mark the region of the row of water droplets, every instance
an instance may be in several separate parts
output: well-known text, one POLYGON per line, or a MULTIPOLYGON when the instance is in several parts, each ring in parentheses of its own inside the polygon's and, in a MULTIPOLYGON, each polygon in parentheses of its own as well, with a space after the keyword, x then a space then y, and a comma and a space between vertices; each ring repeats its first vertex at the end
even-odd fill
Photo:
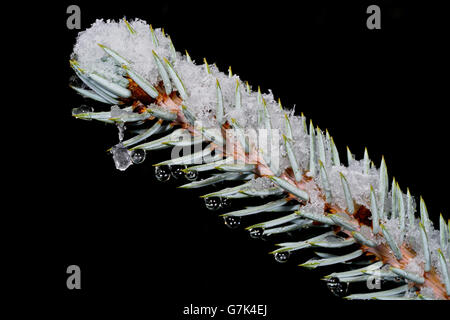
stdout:
MULTIPOLYGON (((348 291, 349 283, 345 282, 341 282, 338 277, 333 277, 328 279, 326 283, 327 287, 334 295, 338 297, 342 297, 346 296, 348 291)), ((230 199, 226 198, 218 197, 209 197, 204 199, 206 208, 212 211, 218 210, 222 208, 229 208, 231 205, 230 199)), ((225 216, 224 219, 225 224, 230 228, 234 229, 240 226, 241 222, 241 217, 237 216, 225 216)), ((286 263, 289 259, 290 255, 290 251, 280 251, 282 252, 277 252, 273 255, 276 262, 281 263, 286 263)), ((254 239, 264 239, 264 228, 260 227, 250 228, 249 233, 250 237, 254 239)))
MULTIPOLYGON (((155 169, 155 176, 158 181, 164 182, 169 181, 171 177, 178 179, 184 176, 187 180, 192 181, 197 179, 198 173, 194 171, 188 171, 186 172, 182 171, 183 166, 157 166, 155 169)), ((231 202, 230 198, 213 196, 204 198, 205 207, 211 211, 216 211, 220 209, 227 209, 231 207, 231 202)), ((241 217, 232 215, 224 217, 224 224, 231 229, 237 229, 241 224, 241 217)), ((264 235, 264 228, 257 227, 249 230, 250 237, 256 239, 262 239, 264 235)), ((284 263, 287 262, 290 255, 289 251, 275 253, 274 256, 275 260, 280 263, 284 263)))
POLYGON ((178 165, 170 166, 166 166, 162 165, 164 166, 156 166, 155 169, 155 177, 158 181, 163 182, 169 181, 171 177, 175 178, 176 179, 185 178, 189 181, 193 181, 197 180, 198 176, 198 172, 193 170, 186 171, 182 171, 187 167, 178 165))
MULTIPOLYGON (((189 181, 194 181, 198 179, 198 172, 193 170, 189 171, 184 170, 187 166, 175 165, 170 166, 166 165, 156 166, 154 172, 156 179, 161 182, 168 182, 171 178, 180 179, 184 178, 189 181)), ((349 284, 348 282, 342 281, 336 277, 327 278, 326 285, 332 294, 340 298, 344 297, 348 294, 349 284)), ((231 206, 231 199, 224 197, 208 197, 204 199, 205 207, 211 211, 216 211, 220 209, 229 209, 231 206)), ((241 224, 241 216, 224 216, 224 224, 231 229, 237 229, 241 224)), ((290 251, 281 251, 283 252, 278 252, 273 255, 276 262, 281 263, 286 263, 289 259, 290 255, 290 251)), ((264 228, 256 227, 249 230, 250 237, 254 239, 264 239, 264 228)), ((132 163, 142 163, 145 159, 145 150, 141 161, 135 162, 132 163)))
MULTIPOLYGON (((228 208, 231 206, 231 202, 229 198, 215 197, 209 197, 204 199, 206 208, 212 211, 215 211, 222 208, 228 208)), ((224 217, 224 222, 226 226, 232 229, 238 228, 241 224, 241 216, 236 216, 230 215, 224 217)), ((254 239, 263 239, 264 235, 264 228, 260 227, 250 228, 249 233, 250 237, 254 239)), ((288 250, 283 252, 279 252, 274 254, 274 259, 280 263, 284 263, 288 261, 290 254, 288 250)))
MULTIPOLYGON (((132 164, 138 164, 143 163, 146 157, 146 151, 142 149, 137 149, 129 151, 122 143, 124 136, 125 127, 123 122, 116 122, 119 132, 119 143, 112 147, 110 151, 112 155, 117 169, 124 171, 132 164)), ((198 179, 198 172, 192 170, 188 171, 184 170, 186 166, 175 165, 171 166, 164 165, 162 166, 156 166, 154 173, 157 180, 161 182, 167 182, 172 178, 177 179, 184 178, 189 181, 194 181, 198 179)), ((208 197, 204 199, 206 208, 212 211, 216 211, 220 209, 227 209, 231 207, 231 199, 223 197, 208 197)), ((348 290, 349 284, 345 282, 341 282, 338 278, 332 277, 327 280, 327 287, 335 296, 342 297, 346 295, 348 290)), ((241 224, 241 216, 224 216, 224 222, 226 226, 232 229, 238 228, 241 224)), ((274 254, 274 259, 279 263, 286 263, 290 256, 290 251, 282 251, 274 254)), ((250 237, 254 239, 262 239, 264 236, 264 228, 258 227, 249 230, 250 237)), ((83 105, 72 110, 73 115, 93 112, 93 108, 83 105)))

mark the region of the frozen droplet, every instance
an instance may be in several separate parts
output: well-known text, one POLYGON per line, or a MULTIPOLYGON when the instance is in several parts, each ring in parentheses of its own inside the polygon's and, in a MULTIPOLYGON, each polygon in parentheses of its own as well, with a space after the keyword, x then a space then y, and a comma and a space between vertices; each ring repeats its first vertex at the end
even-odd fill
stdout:
POLYGON ((284 252, 279 252, 275 253, 274 257, 277 262, 279 263, 283 263, 287 262, 290 256, 290 252, 288 251, 282 251, 284 252))
POLYGON ((226 226, 232 229, 236 228, 240 225, 241 221, 241 217, 237 216, 227 216, 224 218, 224 222, 226 226))
POLYGON ((93 112, 94 110, 93 108, 86 105, 81 105, 80 107, 74 108, 72 110, 72 115, 77 115, 87 113, 93 112))
POLYGON ((145 150, 141 149, 136 149, 132 151, 131 152, 131 159, 133 163, 134 164, 138 164, 142 163, 145 159, 146 158, 146 154, 145 150))
POLYGON ((227 198, 223 197, 225 198, 221 198, 221 208, 226 209, 231 207, 231 199, 227 198))
POLYGON ((336 296, 339 297, 344 297, 346 294, 347 296, 348 287, 348 283, 344 282, 342 282, 336 277, 332 277, 327 280, 327 286, 330 291, 336 296))
POLYGON ((167 166, 156 166, 155 169, 155 176, 158 181, 163 182, 167 181, 169 180, 171 176, 171 172, 169 167, 167 166))
POLYGON ((221 206, 221 201, 220 197, 209 197, 204 199, 206 208, 212 211, 214 211, 218 210, 221 206))
POLYGON ((176 165, 172 165, 174 166, 170 166, 170 171, 173 178, 178 179, 184 176, 185 175, 183 171, 182 171, 184 168, 184 166, 176 165))
POLYGON ((132 162, 130 153, 126 147, 124 147, 122 143, 120 143, 112 147, 110 152, 112 153, 114 162, 117 169, 123 171, 127 169, 131 164, 132 162))
POLYGON ((190 181, 194 181, 197 180, 198 176, 198 172, 194 170, 190 170, 185 173, 185 175, 186 179, 190 181))
POLYGON ((256 239, 261 239, 264 233, 264 229, 262 228, 253 228, 249 230, 250 236, 251 238, 256 239))
POLYGON ((116 122, 116 127, 117 125, 118 131, 119 141, 122 142, 123 140, 126 127, 125 127, 124 123, 119 121, 120 122, 116 122))

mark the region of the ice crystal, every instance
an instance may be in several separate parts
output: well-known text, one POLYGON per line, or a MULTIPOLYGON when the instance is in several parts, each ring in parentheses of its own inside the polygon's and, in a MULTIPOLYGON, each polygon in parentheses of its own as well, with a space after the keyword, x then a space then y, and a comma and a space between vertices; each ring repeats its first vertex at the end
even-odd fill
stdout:
POLYGON ((113 147, 112 148, 110 152, 112 153, 114 162, 117 169, 123 171, 127 169, 132 163, 131 157, 130 153, 126 147, 124 147, 122 143, 120 143, 113 147))

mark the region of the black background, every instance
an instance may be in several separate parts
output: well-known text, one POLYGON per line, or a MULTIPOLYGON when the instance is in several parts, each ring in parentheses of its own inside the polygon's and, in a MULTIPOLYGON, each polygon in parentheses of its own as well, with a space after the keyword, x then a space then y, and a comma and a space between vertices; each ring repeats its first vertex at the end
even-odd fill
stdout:
MULTIPOLYGON (((83 100, 67 86, 72 73, 68 61, 78 31, 66 29, 66 7, 73 2, 55 4, 36 4, 20 9, 31 14, 25 48, 14 47, 13 53, 25 53, 28 57, 25 66, 34 91, 24 90, 14 98, 21 102, 32 100, 31 107, 41 111, 30 115, 38 129, 26 132, 27 154, 19 177, 14 180, 15 222, 18 231, 9 239, 13 245, 20 244, 14 258, 6 262, 20 273, 13 278, 18 297, 26 296, 45 301, 42 305, 48 311, 62 305, 61 316, 78 312, 87 314, 88 307, 107 313, 122 310, 150 315, 158 313, 169 319, 189 319, 181 314, 185 305, 268 304, 270 319, 300 318, 309 310, 313 315, 344 316, 353 312, 363 316, 369 308, 388 307, 400 311, 394 303, 350 302, 335 298, 319 279, 326 271, 308 271, 295 266, 306 259, 301 253, 285 265, 277 264, 268 253, 273 247, 273 242, 252 240, 244 230, 229 230, 216 213, 207 211, 199 197, 203 193, 175 189, 182 182, 163 184, 155 180, 151 164, 163 159, 164 153, 149 153, 144 164, 131 167, 125 172, 117 171, 106 149, 117 142, 117 129, 99 123, 78 121, 71 117, 71 108, 92 102, 83 100), (82 272, 82 290, 69 291, 66 287, 66 267, 72 264, 80 265, 82 272)), ((254 86, 260 85, 263 91, 272 90, 276 98, 280 97, 285 108, 294 106, 323 129, 328 128, 333 136, 344 160, 346 144, 360 158, 366 146, 371 157, 379 166, 381 155, 385 156, 390 176, 394 175, 404 190, 408 186, 414 196, 423 195, 432 219, 436 224, 440 211, 448 218, 448 139, 446 110, 448 106, 448 37, 444 8, 429 4, 409 4, 393 1, 348 3, 322 2, 291 4, 278 1, 269 4, 236 2, 204 3, 105 2, 79 1, 83 30, 97 19, 141 18, 169 33, 178 51, 188 50, 192 58, 199 63, 205 57, 225 72, 230 64, 234 72, 254 86), (382 11, 382 30, 366 29, 366 9, 369 4, 378 4, 382 11)))

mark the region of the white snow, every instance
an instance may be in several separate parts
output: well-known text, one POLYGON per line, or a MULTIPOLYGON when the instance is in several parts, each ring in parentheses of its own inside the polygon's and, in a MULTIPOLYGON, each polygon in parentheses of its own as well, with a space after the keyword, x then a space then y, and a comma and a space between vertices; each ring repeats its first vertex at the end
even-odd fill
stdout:
POLYGON ((265 190, 271 188, 275 186, 271 180, 269 178, 265 177, 257 177, 259 178, 252 179, 250 182, 249 188, 254 190, 257 191, 265 190))

